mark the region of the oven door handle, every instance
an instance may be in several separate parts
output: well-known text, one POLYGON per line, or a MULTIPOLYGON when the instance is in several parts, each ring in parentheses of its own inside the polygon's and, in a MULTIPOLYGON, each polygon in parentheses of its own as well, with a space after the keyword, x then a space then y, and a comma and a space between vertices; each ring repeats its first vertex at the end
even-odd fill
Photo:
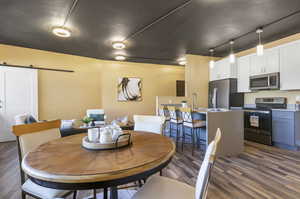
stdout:
POLYGON ((266 111, 254 110, 244 110, 245 112, 252 113, 257 113, 270 114, 270 111, 266 111))

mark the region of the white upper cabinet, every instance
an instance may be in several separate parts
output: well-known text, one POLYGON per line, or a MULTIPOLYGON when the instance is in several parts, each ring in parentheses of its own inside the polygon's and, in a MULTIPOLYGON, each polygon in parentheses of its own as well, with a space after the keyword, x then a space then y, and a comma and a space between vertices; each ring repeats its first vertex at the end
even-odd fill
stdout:
POLYGON ((265 73, 265 65, 266 65, 265 61, 265 57, 263 56, 257 56, 256 54, 252 54, 254 55, 250 57, 250 76, 258 75, 261 74, 265 73))
POLYGON ((279 72, 280 68, 280 52, 279 48, 270 48, 265 50, 265 72, 268 73, 272 73, 279 72))
POLYGON ((273 48, 269 49, 266 49, 263 56, 257 56, 255 53, 250 59, 250 76, 264 74, 270 73, 279 72, 279 67, 280 63, 279 58, 279 48, 273 48))
POLYGON ((230 64, 229 59, 229 58, 225 58, 215 62, 214 68, 210 68, 210 81, 218 80, 223 79, 232 78, 236 78, 236 64, 230 64))
POLYGON ((281 47, 280 50, 280 74, 281 90, 296 90, 300 89, 300 58, 299 54, 300 50, 300 41, 290 43, 281 47))
POLYGON ((214 67, 209 69, 210 78, 210 82, 211 81, 217 80, 217 76, 218 74, 217 69, 219 68, 217 62, 215 62, 214 67))
POLYGON ((249 84, 250 66, 250 60, 253 55, 249 55, 247 56, 239 57, 237 60, 237 80, 238 92, 242 93, 245 92, 250 92, 249 88, 249 84))

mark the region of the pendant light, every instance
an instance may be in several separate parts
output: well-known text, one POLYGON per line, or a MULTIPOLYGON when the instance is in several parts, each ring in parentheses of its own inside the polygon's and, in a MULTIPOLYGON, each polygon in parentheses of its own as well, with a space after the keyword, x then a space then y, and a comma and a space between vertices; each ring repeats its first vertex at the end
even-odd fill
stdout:
POLYGON ((234 40, 232 40, 229 42, 230 46, 230 51, 229 60, 231 64, 234 64, 235 62, 235 55, 233 49, 234 40))
POLYGON ((213 57, 214 51, 214 49, 209 49, 210 55, 211 55, 211 59, 209 63, 209 66, 212 70, 214 68, 215 62, 212 57, 213 57))
POLYGON ((256 32, 258 35, 258 40, 259 42, 256 48, 256 52, 257 56, 262 56, 264 53, 264 47, 261 43, 261 34, 263 31, 263 29, 262 28, 258 28, 256 31, 256 32))

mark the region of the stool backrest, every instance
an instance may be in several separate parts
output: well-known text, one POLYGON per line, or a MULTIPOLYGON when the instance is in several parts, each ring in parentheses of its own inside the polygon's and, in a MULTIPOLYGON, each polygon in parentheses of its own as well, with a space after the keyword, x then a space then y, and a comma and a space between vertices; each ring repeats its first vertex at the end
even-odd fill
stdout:
POLYGON ((167 118, 170 117, 169 112, 166 106, 159 106, 159 113, 158 111, 159 115, 159 116, 163 116, 167 118))
POLYGON ((134 120, 134 130, 137 131, 144 131, 153 133, 162 134, 163 125, 165 121, 165 117, 164 116, 160 116, 142 115, 135 115, 133 116, 134 120))
POLYGON ((180 116, 179 115, 177 108, 174 106, 168 106, 167 108, 169 112, 170 118, 172 120, 178 120, 180 116))
POLYGON ((191 108, 181 108, 179 109, 181 112, 183 122, 185 122, 192 123, 193 121, 192 112, 191 108))

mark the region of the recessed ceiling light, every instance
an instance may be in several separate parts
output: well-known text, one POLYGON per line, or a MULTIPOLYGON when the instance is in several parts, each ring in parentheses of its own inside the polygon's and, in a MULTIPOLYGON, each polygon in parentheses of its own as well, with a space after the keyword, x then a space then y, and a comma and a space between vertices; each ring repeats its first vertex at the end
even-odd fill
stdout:
POLYGON ((125 56, 121 55, 118 55, 114 58, 119 61, 124 61, 126 59, 125 56))
POLYGON ((52 30, 53 34, 56 34, 54 35, 61 37, 66 37, 64 38, 69 37, 71 36, 71 31, 68 29, 64 27, 54 27, 52 30))
POLYGON ((186 63, 186 58, 184 57, 180 57, 182 58, 177 59, 177 61, 179 64, 180 65, 186 65, 187 61, 186 63))
POLYGON ((182 65, 186 65, 187 62, 185 61, 179 61, 179 64, 182 65))
POLYGON ((125 43, 121 41, 116 41, 112 43, 112 47, 115 49, 119 49, 117 50, 124 49, 126 47, 125 43))
POLYGON ((186 61, 186 58, 184 57, 180 57, 182 58, 177 59, 178 62, 185 61, 186 61))

